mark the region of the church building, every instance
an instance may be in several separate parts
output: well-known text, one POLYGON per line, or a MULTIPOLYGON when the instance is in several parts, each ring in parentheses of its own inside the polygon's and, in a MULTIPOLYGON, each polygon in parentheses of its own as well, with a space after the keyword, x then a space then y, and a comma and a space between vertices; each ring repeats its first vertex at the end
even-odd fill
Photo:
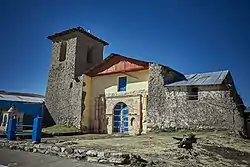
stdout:
POLYGON ((77 27, 54 34, 48 37, 52 42, 52 56, 45 99, 45 104, 53 119, 56 123, 70 126, 74 126, 90 133, 108 133, 141 134, 156 130, 181 129, 227 129, 235 131, 240 131, 244 125, 244 120, 242 116, 244 109, 244 105, 236 90, 231 73, 227 70, 185 75, 165 65, 135 59, 114 53, 103 59, 103 48, 109 44, 80 27, 77 27))

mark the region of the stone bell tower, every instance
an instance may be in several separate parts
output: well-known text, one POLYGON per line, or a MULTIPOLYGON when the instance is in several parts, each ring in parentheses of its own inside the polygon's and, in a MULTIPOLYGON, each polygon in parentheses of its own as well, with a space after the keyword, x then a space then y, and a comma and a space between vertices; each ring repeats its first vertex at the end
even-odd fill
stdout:
POLYGON ((108 43, 102 40, 91 34, 87 31, 80 27, 77 27, 57 33, 47 37, 49 39, 52 41, 52 57, 51 64, 49 72, 48 80, 45 98, 45 103, 48 110, 56 124, 61 124, 65 125, 74 126, 80 129, 81 128, 82 113, 84 109, 83 99, 85 95, 83 91, 83 86, 84 86, 82 74, 87 70, 99 63, 103 60, 103 49, 105 45, 108 45, 108 43))

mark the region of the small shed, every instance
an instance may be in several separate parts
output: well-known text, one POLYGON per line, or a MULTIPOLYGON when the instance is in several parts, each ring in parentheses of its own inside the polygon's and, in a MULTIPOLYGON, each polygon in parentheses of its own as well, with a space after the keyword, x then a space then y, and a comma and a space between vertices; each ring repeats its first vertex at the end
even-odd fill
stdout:
POLYGON ((11 92, 0 91, 0 126, 5 128, 7 124, 9 119, 14 116, 18 119, 18 124, 25 124, 29 125, 33 124, 33 118, 36 116, 43 116, 44 101, 44 97, 41 95, 25 93, 21 93, 11 92))

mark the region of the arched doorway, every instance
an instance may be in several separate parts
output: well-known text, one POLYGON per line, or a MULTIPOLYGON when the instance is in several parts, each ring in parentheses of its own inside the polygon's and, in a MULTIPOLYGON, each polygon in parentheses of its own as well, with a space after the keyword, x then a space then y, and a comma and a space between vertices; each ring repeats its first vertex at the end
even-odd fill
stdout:
POLYGON ((114 132, 117 133, 128 133, 128 108, 126 104, 122 102, 120 102, 116 104, 114 108, 114 132))

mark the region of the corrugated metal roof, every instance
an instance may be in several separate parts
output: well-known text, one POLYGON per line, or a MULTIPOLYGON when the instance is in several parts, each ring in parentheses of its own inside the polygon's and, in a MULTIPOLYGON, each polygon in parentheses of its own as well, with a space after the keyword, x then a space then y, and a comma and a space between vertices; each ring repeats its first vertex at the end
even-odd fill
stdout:
POLYGON ((211 72, 205 73, 193 74, 185 75, 185 79, 184 79, 180 81, 169 83, 170 84, 166 83, 165 82, 165 86, 182 86, 203 85, 211 85, 220 84, 222 83, 229 72, 229 71, 227 70, 223 71, 211 72))
POLYGON ((244 112, 246 113, 250 113, 250 107, 246 108, 244 112))
POLYGON ((35 103, 43 103, 44 99, 45 98, 37 97, 32 97, 26 96, 14 95, 4 94, 0 93, 0 102, 1 100, 8 101, 13 101, 20 102, 35 103))

